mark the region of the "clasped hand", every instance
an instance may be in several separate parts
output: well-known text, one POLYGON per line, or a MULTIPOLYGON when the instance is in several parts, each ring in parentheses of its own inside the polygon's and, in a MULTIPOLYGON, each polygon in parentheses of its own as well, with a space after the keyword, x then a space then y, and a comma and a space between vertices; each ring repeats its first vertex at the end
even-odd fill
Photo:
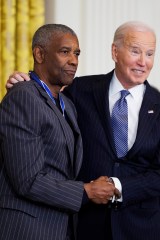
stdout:
POLYGON ((93 202, 97 204, 107 204, 112 198, 114 195, 116 198, 120 198, 120 192, 116 189, 114 185, 107 176, 102 176, 97 179, 92 181, 89 183, 84 184, 84 188, 86 192, 89 199, 93 202))

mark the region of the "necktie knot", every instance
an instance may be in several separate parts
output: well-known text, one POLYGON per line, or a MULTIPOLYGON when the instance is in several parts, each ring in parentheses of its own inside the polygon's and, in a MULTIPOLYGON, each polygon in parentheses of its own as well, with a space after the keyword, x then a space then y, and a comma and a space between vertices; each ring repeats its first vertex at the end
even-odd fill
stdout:
POLYGON ((127 90, 121 90, 121 98, 125 98, 126 96, 130 94, 131 93, 127 90))

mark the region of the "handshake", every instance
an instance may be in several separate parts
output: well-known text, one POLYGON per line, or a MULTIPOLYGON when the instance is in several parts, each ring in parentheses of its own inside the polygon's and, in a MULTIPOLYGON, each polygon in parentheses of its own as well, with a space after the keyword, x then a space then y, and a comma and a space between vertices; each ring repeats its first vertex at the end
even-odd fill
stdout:
POLYGON ((117 188, 116 189, 112 180, 106 176, 102 176, 95 180, 90 182, 91 183, 86 183, 84 184, 84 188, 86 192, 89 199, 93 202, 97 204, 107 204, 114 196, 116 200, 117 199, 121 197, 121 195, 118 189, 117 188))

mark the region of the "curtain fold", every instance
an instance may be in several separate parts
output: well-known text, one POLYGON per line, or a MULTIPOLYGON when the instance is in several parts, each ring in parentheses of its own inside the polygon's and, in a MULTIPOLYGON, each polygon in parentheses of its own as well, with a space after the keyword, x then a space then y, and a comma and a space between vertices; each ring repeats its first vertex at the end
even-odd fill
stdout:
POLYGON ((38 27, 44 24, 45 19, 44 14, 44 0, 0 0, 0 101, 5 93, 5 84, 8 77, 13 71, 17 70, 26 72, 33 68, 33 63, 31 49, 31 42, 33 34, 38 27))

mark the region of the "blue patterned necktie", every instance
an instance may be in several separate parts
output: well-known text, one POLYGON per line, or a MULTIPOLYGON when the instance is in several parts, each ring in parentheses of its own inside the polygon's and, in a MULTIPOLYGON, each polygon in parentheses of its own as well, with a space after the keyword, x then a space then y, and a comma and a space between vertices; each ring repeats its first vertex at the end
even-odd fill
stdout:
POLYGON ((115 104, 112 111, 112 115, 111 120, 112 120, 112 124, 114 139, 117 155, 119 158, 123 157, 127 154, 128 150, 128 108, 126 99, 125 99, 128 94, 130 94, 130 92, 126 90, 122 90, 121 93, 121 97, 115 104))

